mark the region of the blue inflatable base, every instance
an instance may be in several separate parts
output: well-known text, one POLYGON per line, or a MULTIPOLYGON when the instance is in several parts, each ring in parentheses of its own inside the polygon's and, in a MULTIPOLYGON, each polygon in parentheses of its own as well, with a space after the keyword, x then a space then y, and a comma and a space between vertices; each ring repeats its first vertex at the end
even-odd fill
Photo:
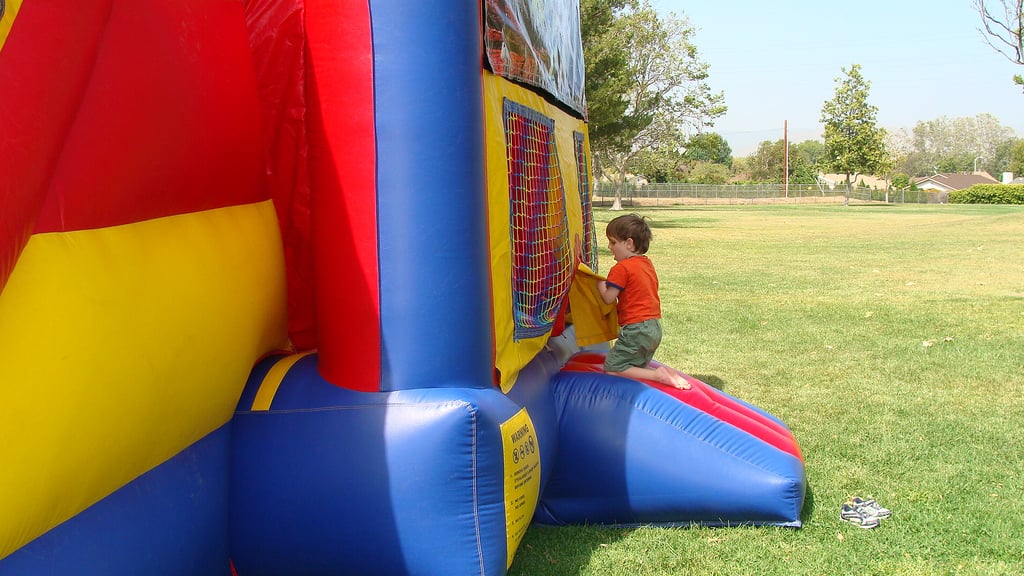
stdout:
POLYGON ((228 550, 227 503, 230 426, 225 425, 156 468, 138 478, 0 561, 0 573, 4 576, 60 576, 83 575, 124 576, 152 575, 173 576, 227 576, 231 575, 228 550))
POLYGON ((354 392, 328 383, 318 375, 316 356, 307 356, 292 367, 280 385, 269 410, 256 411, 245 409, 265 370, 255 370, 234 421, 234 448, 231 464, 231 546, 234 565, 241 576, 293 574, 505 574, 507 558, 502 439, 499 426, 522 409, 496 389, 436 388, 383 393, 354 392))
MULTIPOLYGON (((564 371, 555 377, 551 385, 558 419, 558 456, 534 520, 542 524, 665 525, 691 525, 718 526, 753 525, 800 526, 806 482, 803 459, 679 400, 648 384, 600 373, 564 371)), ((782 426, 769 415, 753 413, 776 426, 782 426)))

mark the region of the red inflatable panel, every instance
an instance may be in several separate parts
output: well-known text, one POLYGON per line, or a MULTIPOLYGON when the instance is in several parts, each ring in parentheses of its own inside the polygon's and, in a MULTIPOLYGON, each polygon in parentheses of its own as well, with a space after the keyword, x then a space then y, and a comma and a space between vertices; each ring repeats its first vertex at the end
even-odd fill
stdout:
POLYGON ((361 391, 379 391, 381 378, 380 305, 376 179, 376 149, 373 62, 374 51, 368 2, 306 1, 306 19, 309 61, 309 109, 310 173, 315 194, 313 200, 316 271, 316 307, 321 375, 330 382, 361 391))
MULTIPOLYGON (((117 2, 110 12, 95 61, 72 69, 62 64, 43 69, 52 82, 54 72, 74 78, 86 71, 90 74, 72 130, 68 133, 35 232, 67 231, 100 228, 167 216, 267 200, 258 100, 241 4, 236 0, 208 0, 199 11, 191 0, 158 0, 147 2, 117 2)), ((68 47, 59 55, 63 58, 75 56, 80 47, 68 47)), ((62 2, 60 8, 81 19, 79 6, 72 12, 62 2)), ((57 39, 60 35, 49 30, 43 37, 57 39)), ((37 2, 26 2, 29 9, 37 2)))
POLYGON ((76 114, 111 6, 111 0, 82 3, 70 11, 65 2, 56 0, 34 0, 23 4, 0 54, 0 85, 4 94, 0 99, 0 175, 0 291, 4 287, 18 257, 34 228, 66 137, 76 114), (54 74, 60 74, 60 82, 54 82, 54 74))
POLYGON ((244 7, 262 109, 263 127, 266 138, 267 180, 276 208, 285 253, 288 281, 288 312, 290 341, 299 351, 316 348, 311 207, 311 193, 309 175, 306 94, 306 44, 303 0, 245 0, 244 7))

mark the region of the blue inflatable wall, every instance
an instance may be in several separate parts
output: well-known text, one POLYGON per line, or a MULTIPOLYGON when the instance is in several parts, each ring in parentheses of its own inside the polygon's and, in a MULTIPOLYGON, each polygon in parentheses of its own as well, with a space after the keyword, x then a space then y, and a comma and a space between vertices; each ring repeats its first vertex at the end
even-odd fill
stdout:
POLYGON ((266 368, 283 359, 269 358, 254 373, 233 423, 235 448, 231 462, 231 547, 236 568, 243 575, 318 574, 500 574, 505 572, 507 555, 503 476, 504 454, 498 427, 521 409, 498 390, 437 388, 385 393, 356 392, 328 383, 319 376, 315 354, 298 360, 278 387, 270 409, 252 410, 266 368))

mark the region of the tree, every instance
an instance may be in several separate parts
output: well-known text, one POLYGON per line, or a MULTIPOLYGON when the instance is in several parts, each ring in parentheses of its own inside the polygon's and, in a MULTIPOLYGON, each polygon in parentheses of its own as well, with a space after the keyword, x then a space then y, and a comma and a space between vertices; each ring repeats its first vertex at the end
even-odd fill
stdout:
POLYGON ((722 93, 713 94, 707 82, 709 66, 700 59, 692 38, 695 31, 686 19, 671 15, 663 21, 646 0, 582 0, 581 12, 585 58, 595 57, 595 62, 587 62, 586 79, 591 142, 597 177, 607 172, 616 180, 616 199, 612 209, 621 209, 620 192, 627 173, 634 169, 643 152, 663 151, 667 157, 680 151, 689 133, 700 131, 725 112, 722 93))
POLYGON ((748 158, 748 165, 751 180, 756 182, 777 183, 783 182, 784 146, 784 141, 781 139, 776 141, 762 141, 755 152, 748 158))
POLYGON ((582 0, 580 4, 581 24, 581 39, 583 47, 585 71, 585 88, 588 112, 588 131, 592 143, 605 140, 621 130, 634 129, 629 123, 632 119, 625 116, 627 100, 622 97, 629 87, 628 67, 629 61, 625 40, 617 31, 617 14, 628 8, 635 8, 636 0, 582 0))
POLYGON ((731 175, 729 168, 723 164, 697 161, 690 170, 686 181, 697 184, 725 184, 731 175))
POLYGON ((911 188, 912 182, 909 175, 902 173, 898 173, 892 178, 891 183, 892 187, 898 190, 903 190, 911 188))
POLYGON ((800 143, 790 145, 790 157, 789 166, 790 176, 789 180, 790 184, 816 184, 822 160, 825 154, 824 144, 816 140, 807 140, 800 143))
MULTIPOLYGON (((755 152, 748 159, 748 167, 751 181, 766 183, 783 183, 785 179, 785 141, 781 139, 775 141, 762 141, 755 152)), ((824 145, 811 139, 799 144, 789 144, 789 153, 788 172, 790 184, 816 184, 818 172, 818 163, 824 152, 824 145)))
POLYGON ((1024 139, 1016 141, 1010 149, 1009 152, 1009 158, 1007 164, 1007 170, 1018 175, 1024 175, 1024 139))
POLYGON ((789 165, 789 185, 804 184, 817 184, 818 171, 815 165, 809 163, 804 157, 798 156, 794 156, 792 152, 793 146, 791 146, 791 157, 789 165))
POLYGON ((917 176, 931 175, 937 172, 970 172, 977 168, 995 174, 1005 170, 1005 162, 999 148, 1006 142, 1014 139, 1014 129, 1001 125, 998 119, 990 114, 980 114, 974 117, 950 118, 942 117, 927 121, 919 121, 914 127, 911 134, 901 132, 890 139, 890 145, 898 139, 902 160, 896 169, 917 176))
POLYGON ((735 176, 745 176, 746 180, 750 181, 751 165, 750 157, 735 157, 733 161, 732 171, 735 176))
POLYGON ((913 173, 910 169, 910 159, 913 152, 913 147, 912 138, 909 132, 906 128, 901 128, 897 130, 886 133, 885 144, 887 152, 893 163, 894 178, 891 179, 891 186, 902 189, 906 188, 907 184, 899 185, 897 176, 904 175, 908 181, 913 173))
POLYGON ((680 180, 681 174, 686 171, 680 149, 670 149, 666 147, 658 147, 638 152, 631 162, 631 170, 635 173, 644 175, 649 182, 657 182, 662 183, 680 180))
POLYGON ((821 162, 825 155, 825 148, 822 142, 815 140, 807 140, 800 143, 791 145, 790 155, 791 160, 798 159, 810 167, 817 167, 821 162))
POLYGON ((996 149, 995 156, 991 164, 992 168, 988 171, 993 176, 998 178, 1002 172, 1013 171, 1010 167, 1012 163, 1013 150, 1016 145, 1024 141, 1016 138, 1011 138, 1001 143, 996 149))
MULTIPOLYGON (((984 0, 975 0, 974 5, 979 14, 983 29, 983 36, 990 47, 1016 64, 1024 65, 1024 0, 999 0, 999 2, 984 0)), ((1024 75, 1015 75, 1013 79, 1015 83, 1024 87, 1024 75)))
POLYGON ((720 134, 713 132, 696 134, 686 143, 683 158, 694 163, 699 162, 718 164, 731 168, 733 163, 732 150, 728 143, 720 134))
POLYGON ((821 120, 825 128, 824 140, 825 148, 824 164, 830 171, 846 175, 847 194, 846 201, 848 205, 852 174, 875 174, 885 163, 886 152, 885 143, 885 131, 877 126, 878 108, 868 103, 870 83, 862 77, 860 64, 853 64, 849 70, 841 68, 846 78, 837 78, 834 98, 823 104, 821 120))

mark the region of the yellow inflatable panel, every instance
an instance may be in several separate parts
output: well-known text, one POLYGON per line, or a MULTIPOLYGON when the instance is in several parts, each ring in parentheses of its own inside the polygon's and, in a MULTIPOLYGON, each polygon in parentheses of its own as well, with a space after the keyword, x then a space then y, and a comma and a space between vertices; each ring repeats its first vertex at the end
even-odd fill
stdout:
POLYGON ((0 1, 0 50, 2 50, 8 36, 21 6, 23 0, 6 0, 6 2, 0 1))
POLYGON ((286 344, 286 310, 283 254, 273 204, 268 201, 95 230, 41 234, 31 237, 0 297, 0 554, 1 558, 161 463, 229 421, 253 363, 264 353, 286 344))
MULTIPOLYGON (((502 390, 508 393, 522 368, 541 351, 550 336, 550 332, 541 336, 516 340, 514 334, 512 279, 512 252, 510 236, 510 211, 509 184, 503 114, 505 98, 554 120, 558 165, 564 190, 565 214, 547 214, 552 218, 565 218, 569 227, 569 243, 576 259, 581 259, 581 255, 575 252, 583 245, 582 212, 577 180, 574 134, 586 135, 587 129, 585 122, 563 111, 536 94, 504 79, 484 72, 484 85, 486 125, 487 182, 495 347, 495 366, 499 370, 502 390)), ((571 270, 576 271, 575 259, 571 265, 571 270)))

